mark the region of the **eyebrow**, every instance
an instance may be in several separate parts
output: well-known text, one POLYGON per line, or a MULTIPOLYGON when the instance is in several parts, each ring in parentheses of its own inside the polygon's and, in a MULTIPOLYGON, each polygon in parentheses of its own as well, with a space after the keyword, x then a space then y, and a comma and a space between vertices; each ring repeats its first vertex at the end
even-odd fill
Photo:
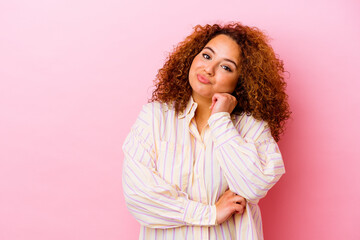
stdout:
MULTIPOLYGON (((224 60, 228 61, 233 63, 236 67, 237 69, 237 64, 232 60, 225 58, 224 60)), ((206 47, 203 48, 205 49, 209 49, 214 55, 215 53, 215 51, 211 48, 206 46, 206 47)))

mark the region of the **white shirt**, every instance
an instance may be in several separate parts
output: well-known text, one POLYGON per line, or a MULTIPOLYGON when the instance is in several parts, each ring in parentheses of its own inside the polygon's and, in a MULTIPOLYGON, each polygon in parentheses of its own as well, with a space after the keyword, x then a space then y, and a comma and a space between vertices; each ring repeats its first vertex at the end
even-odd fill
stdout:
POLYGON ((124 143, 123 148, 125 158, 123 168, 123 186, 126 203, 129 210, 142 226, 141 227, 139 239, 195 239, 263 239, 262 223, 260 209, 257 203, 281 177, 285 172, 282 156, 266 122, 257 120, 250 115, 231 115, 225 111, 211 115, 201 134, 198 132, 194 116, 197 104, 191 97, 185 110, 182 114, 176 115, 174 110, 166 104, 155 102, 145 104, 124 143), (228 188, 232 191, 247 199, 246 210, 241 214, 235 214, 222 224, 216 224, 216 210, 215 203, 228 188))

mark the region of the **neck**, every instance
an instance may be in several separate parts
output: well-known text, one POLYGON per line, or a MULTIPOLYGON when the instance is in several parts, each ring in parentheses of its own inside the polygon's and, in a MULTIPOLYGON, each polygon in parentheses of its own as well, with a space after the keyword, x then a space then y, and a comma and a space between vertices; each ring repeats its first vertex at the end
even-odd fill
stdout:
POLYGON ((207 119, 210 117, 211 113, 211 109, 209 109, 211 105, 212 101, 212 99, 210 98, 205 98, 196 94, 193 93, 192 95, 193 99, 197 104, 197 108, 195 113, 195 117, 198 118, 203 119, 207 119))

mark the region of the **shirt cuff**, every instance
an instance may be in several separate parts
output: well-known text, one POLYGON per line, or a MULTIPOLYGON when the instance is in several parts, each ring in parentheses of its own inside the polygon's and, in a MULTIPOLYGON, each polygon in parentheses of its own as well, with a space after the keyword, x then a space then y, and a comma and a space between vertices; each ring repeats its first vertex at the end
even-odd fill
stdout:
POLYGON ((196 225, 209 226, 216 225, 216 206, 214 205, 206 205, 202 203, 190 200, 189 200, 186 207, 185 208, 183 220, 186 224, 191 225, 196 225))
POLYGON ((238 131, 235 127, 230 115, 230 113, 226 112, 219 112, 211 115, 209 119, 208 118, 208 122, 211 132, 211 134, 216 145, 219 146, 236 137, 239 137, 240 141, 241 139, 243 143, 247 143, 246 142, 240 135, 238 131))

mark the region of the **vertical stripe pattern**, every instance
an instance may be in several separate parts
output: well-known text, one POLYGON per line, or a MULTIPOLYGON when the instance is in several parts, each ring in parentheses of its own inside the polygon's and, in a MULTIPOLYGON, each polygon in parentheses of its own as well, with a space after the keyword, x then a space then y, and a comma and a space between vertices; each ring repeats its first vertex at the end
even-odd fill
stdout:
POLYGON ((258 240, 263 239, 261 213, 258 204, 259 200, 264 197, 285 172, 285 169, 281 153, 265 121, 257 120, 250 115, 231 115, 225 112, 215 113, 208 119, 208 123, 199 134, 194 117, 197 104, 191 97, 185 111, 177 115, 169 105, 157 102, 145 104, 139 114, 122 147, 125 156, 123 167, 122 179, 125 199, 129 211, 141 225, 139 239, 195 239, 211 239, 258 240), (247 199, 247 206, 243 214, 235 214, 222 224, 216 224, 216 208, 215 204, 224 192, 228 189, 247 199))

